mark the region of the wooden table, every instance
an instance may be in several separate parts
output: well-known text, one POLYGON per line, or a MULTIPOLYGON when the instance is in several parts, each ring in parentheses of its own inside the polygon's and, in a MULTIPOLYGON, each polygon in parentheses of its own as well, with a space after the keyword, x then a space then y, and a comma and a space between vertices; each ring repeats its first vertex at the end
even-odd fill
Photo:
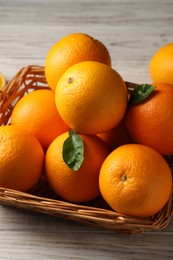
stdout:
MULTIPOLYGON (((82 32, 87 33, 99 39, 108 47, 112 60, 113 66, 122 76, 125 80, 138 83, 150 83, 148 67, 152 55, 160 46, 173 41, 173 0, 148 0, 144 1, 136 0, 77 0, 73 1, 63 0, 0 0, 0 70, 4 73, 8 80, 22 67, 31 64, 44 65, 45 57, 50 46, 62 37, 73 32, 82 32)), ((20 260, 49 259, 86 259, 129 259, 173 259, 173 222, 164 230, 157 232, 151 232, 140 235, 129 236, 87 227, 72 222, 5 206, 0 206, 0 259, 20 260)))

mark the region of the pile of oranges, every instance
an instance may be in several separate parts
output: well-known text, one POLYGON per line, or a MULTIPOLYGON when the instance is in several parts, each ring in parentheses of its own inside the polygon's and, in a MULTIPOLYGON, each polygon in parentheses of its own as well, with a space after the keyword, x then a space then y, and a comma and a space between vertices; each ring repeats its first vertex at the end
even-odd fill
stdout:
POLYGON ((172 174, 164 156, 173 154, 173 109, 172 105, 173 87, 172 69, 173 65, 173 44, 170 44, 156 53, 151 60, 150 67, 150 74, 154 81, 149 85, 140 85, 130 95, 127 90, 126 83, 118 72, 112 68, 110 55, 105 45, 91 36, 81 33, 75 33, 64 37, 53 46, 49 50, 45 60, 45 74, 47 82, 50 88, 37 90, 26 95, 19 100, 12 111, 11 124, 7 126, 0 126, 0 186, 27 192, 36 185, 44 172, 51 188, 64 200, 75 203, 81 203, 95 199, 101 194, 110 207, 119 213, 133 216, 146 217, 153 215, 161 210, 170 198, 172 190, 172 174), (167 52, 172 53, 171 60, 167 52))

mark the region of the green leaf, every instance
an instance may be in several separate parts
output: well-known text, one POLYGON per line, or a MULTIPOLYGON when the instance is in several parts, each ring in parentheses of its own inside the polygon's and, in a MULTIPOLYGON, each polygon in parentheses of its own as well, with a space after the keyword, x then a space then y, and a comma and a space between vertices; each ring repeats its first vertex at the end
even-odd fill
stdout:
POLYGON ((152 86, 148 84, 142 84, 140 85, 139 85, 135 88, 131 94, 130 98, 128 103, 131 104, 139 103, 140 102, 146 99, 151 93, 155 88, 155 86, 152 86))
POLYGON ((75 171, 78 171, 80 168, 83 162, 84 158, 84 146, 82 138, 81 138, 73 129, 69 131, 69 137, 64 141, 62 155, 63 155, 63 159, 67 166, 75 171))

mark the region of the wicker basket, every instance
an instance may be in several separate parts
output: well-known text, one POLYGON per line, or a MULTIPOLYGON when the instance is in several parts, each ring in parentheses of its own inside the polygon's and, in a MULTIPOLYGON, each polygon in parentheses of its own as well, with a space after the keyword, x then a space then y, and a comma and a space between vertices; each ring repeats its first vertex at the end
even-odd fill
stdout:
MULTIPOLYGON (((84 224, 108 230, 129 233, 141 233, 145 231, 158 230, 166 227, 170 222, 172 215, 172 194, 168 202, 162 210, 157 214, 149 218, 137 218, 119 214, 109 208, 105 201, 101 197, 93 201, 83 205, 70 203, 64 201, 56 197, 50 189, 43 173, 43 177, 35 188, 30 193, 25 193, 0 187, 0 200, 1 204, 10 205, 19 208, 33 211, 75 221, 84 224)), ((48 87, 44 75, 44 67, 36 66, 28 66, 21 69, 7 85, 4 90, 0 92, 0 125, 4 125, 9 124, 12 110, 18 100, 24 95, 30 91, 42 88, 48 87)), ((126 82, 128 89, 134 88, 136 84, 126 82)), ((172 169, 173 161, 171 155, 167 160, 172 169)))

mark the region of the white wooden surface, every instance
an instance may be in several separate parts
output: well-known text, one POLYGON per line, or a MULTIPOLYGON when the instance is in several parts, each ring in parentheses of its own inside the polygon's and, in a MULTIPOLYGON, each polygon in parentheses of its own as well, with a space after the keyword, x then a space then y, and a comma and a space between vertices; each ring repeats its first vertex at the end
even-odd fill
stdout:
MULTIPOLYGON (((83 32, 92 35, 105 43, 109 50, 112 58, 113 66, 122 75, 125 80, 140 83, 150 83, 148 68, 149 60, 158 47, 173 41, 173 0, 167 0, 100 0, 74 0, 22 0, 0 0, 0 69, 6 76, 8 80, 22 67, 31 64, 43 65, 46 54, 51 45, 63 36, 73 32, 83 32)), ((23 211, 5 206, 0 206, 0 259, 17 260, 76 259, 88 260, 94 258, 99 260, 106 259, 155 259, 160 260, 173 259, 173 222, 164 230, 157 232, 152 232, 141 235, 129 236, 87 227, 68 221, 57 219, 43 215, 23 211)))

